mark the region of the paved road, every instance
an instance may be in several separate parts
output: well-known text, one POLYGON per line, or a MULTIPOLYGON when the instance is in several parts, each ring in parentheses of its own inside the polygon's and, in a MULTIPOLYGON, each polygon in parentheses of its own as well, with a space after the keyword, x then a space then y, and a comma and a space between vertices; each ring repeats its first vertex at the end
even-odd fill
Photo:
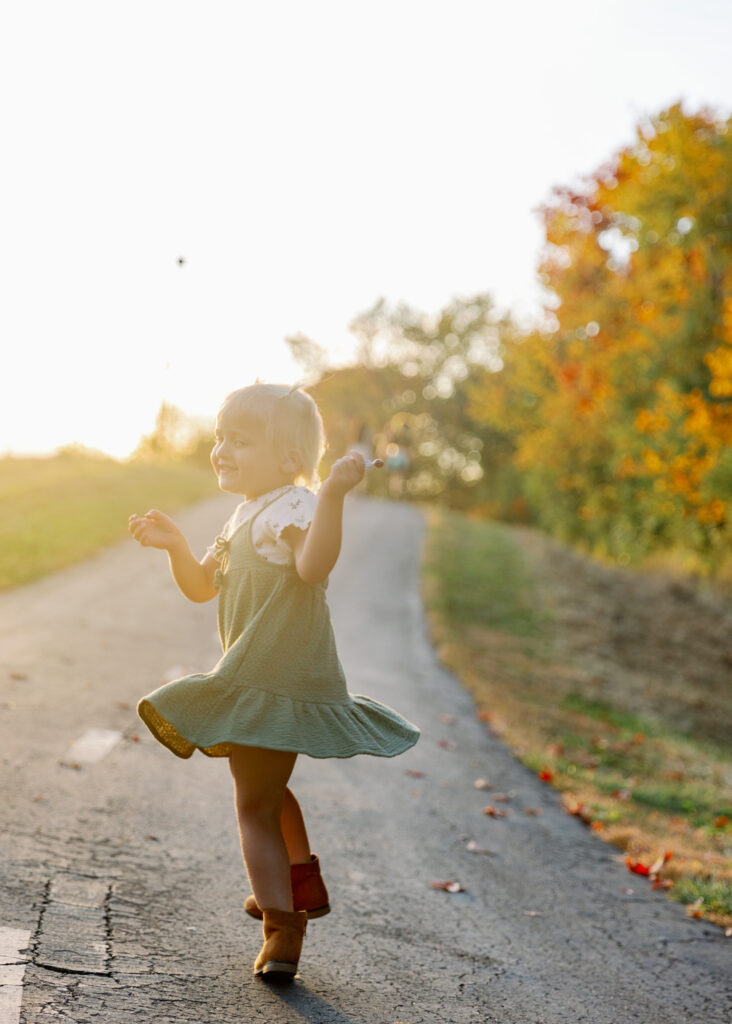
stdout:
MULTIPOLYGON (((239 860, 227 765, 198 755, 182 763, 144 733, 133 712, 137 698, 172 672, 210 666, 217 655, 213 607, 185 603, 166 575, 165 556, 124 542, 87 563, 0 598, 0 714, 2 827, 0 863, 0 1024, 42 1024, 53 1021, 165 1024, 225 1024, 255 1021, 320 1024, 627 1024, 719 1024, 732 1020, 732 941, 629 875, 608 847, 560 809, 556 795, 525 770, 476 719, 471 700, 436 662, 426 637, 418 595, 418 566, 422 521, 417 510, 357 498, 348 504, 346 545, 328 593, 349 688, 392 704, 422 727, 421 742, 400 759, 299 760, 294 778, 332 896, 333 914, 310 924, 298 981, 287 989, 272 989, 250 975, 260 940, 259 926, 240 911, 248 889, 239 860), (482 814, 487 795, 472 786, 478 776, 517 794, 510 817, 496 821, 482 814), (107 729, 95 751, 72 745, 92 729, 107 729), (430 889, 430 881, 459 880, 467 891, 453 894, 430 889), (523 806, 543 808, 541 817, 521 814, 523 806), (470 839, 491 854, 469 852, 470 839)), ((219 497, 190 510, 180 519, 198 548, 214 535, 232 503, 219 497)))

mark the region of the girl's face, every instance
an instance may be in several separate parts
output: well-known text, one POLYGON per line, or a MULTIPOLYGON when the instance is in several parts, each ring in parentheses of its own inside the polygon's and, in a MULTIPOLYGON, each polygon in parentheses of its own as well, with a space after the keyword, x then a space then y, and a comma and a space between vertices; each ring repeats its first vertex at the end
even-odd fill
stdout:
POLYGON ((272 444, 267 440, 262 426, 255 421, 233 416, 224 406, 217 418, 215 444, 211 454, 211 462, 222 490, 230 493, 245 495, 249 500, 293 481, 294 475, 285 472, 272 444))

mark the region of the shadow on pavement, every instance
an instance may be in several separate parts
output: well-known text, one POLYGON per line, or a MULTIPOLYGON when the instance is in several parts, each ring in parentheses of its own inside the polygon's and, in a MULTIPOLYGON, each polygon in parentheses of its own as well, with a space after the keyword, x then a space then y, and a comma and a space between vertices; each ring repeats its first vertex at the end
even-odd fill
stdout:
POLYGON ((295 1011, 309 1024, 362 1024, 359 1019, 347 1015, 341 1010, 312 992, 301 983, 297 982, 293 983, 275 984, 269 983, 268 988, 270 992, 295 1011))

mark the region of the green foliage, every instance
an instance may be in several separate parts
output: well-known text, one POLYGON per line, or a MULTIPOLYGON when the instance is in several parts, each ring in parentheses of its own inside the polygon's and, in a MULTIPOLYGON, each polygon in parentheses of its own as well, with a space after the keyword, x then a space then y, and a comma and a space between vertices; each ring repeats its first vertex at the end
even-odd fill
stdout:
MULTIPOLYGON (((483 507, 484 512, 513 519, 525 519, 526 507, 520 492, 521 481, 512 464, 512 446, 504 431, 478 423, 470 413, 468 388, 471 378, 481 370, 500 367, 501 336, 512 329, 509 319, 497 315, 487 294, 455 300, 435 315, 428 315, 403 304, 392 308, 382 300, 350 325, 360 342, 360 364, 323 375, 312 391, 324 416, 332 453, 337 456, 365 437, 377 455, 387 460, 386 473, 369 477, 369 488, 374 492, 435 502, 456 508, 483 507), (406 457, 406 467, 392 474, 390 456, 406 457)), ((307 367, 313 363, 306 345, 304 360, 307 367)))
POLYGON ((424 568, 430 606, 449 622, 461 627, 475 625, 501 630, 523 637, 537 637, 542 635, 545 618, 537 609, 533 596, 533 581, 516 544, 499 524, 469 519, 463 515, 440 511, 430 531, 426 547, 424 568))
POLYGON ((732 882, 725 880, 706 879, 690 877, 685 877, 678 880, 671 892, 673 898, 686 905, 694 903, 699 899, 703 900, 703 909, 722 916, 732 916, 732 882))

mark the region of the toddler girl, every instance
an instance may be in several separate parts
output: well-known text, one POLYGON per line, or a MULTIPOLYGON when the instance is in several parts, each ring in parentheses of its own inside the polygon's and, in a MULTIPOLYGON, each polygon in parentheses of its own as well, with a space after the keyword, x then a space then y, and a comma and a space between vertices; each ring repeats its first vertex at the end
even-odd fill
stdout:
POLYGON ((322 420, 313 399, 302 390, 258 383, 229 394, 219 411, 211 460, 222 490, 245 497, 199 563, 177 525, 159 510, 129 517, 129 530, 140 544, 167 550, 172 574, 183 595, 199 603, 219 595, 218 620, 223 656, 209 673, 191 675, 163 686, 139 702, 138 713, 156 738, 179 757, 188 758, 196 748, 211 757, 227 757, 234 782, 236 810, 243 856, 253 893, 244 904, 250 915, 263 918, 264 944, 254 966, 255 974, 268 978, 292 977, 296 972, 307 920, 327 913, 330 909, 317 858, 311 853, 300 807, 287 785, 299 752, 318 758, 368 754, 391 757, 415 744, 420 731, 395 711, 367 697, 349 694, 336 651, 325 594, 327 578, 340 552, 344 496, 364 477, 365 463, 359 452, 339 459, 316 494, 299 481, 317 486, 317 467, 324 448, 322 420))

